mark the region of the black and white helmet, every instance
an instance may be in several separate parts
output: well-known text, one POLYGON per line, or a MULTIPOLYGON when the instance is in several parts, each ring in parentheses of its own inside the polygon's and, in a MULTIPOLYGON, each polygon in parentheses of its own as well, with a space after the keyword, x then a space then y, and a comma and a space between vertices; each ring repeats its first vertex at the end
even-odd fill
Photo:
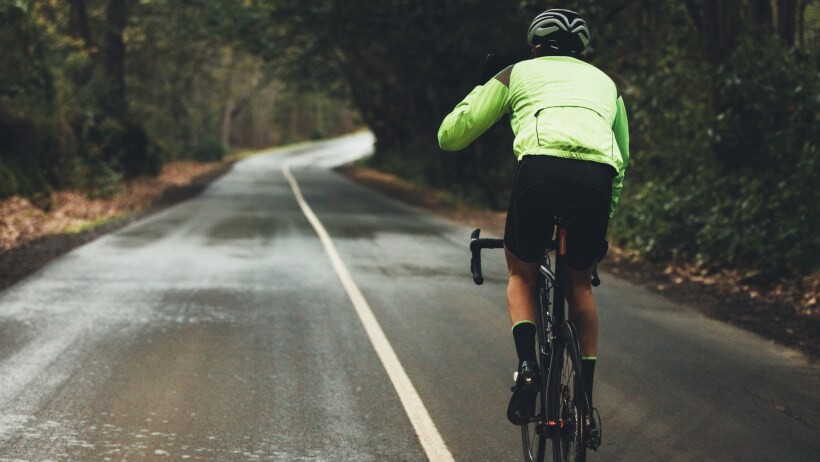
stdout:
POLYGON ((528 30, 527 43, 531 46, 537 46, 550 41, 550 47, 575 54, 582 54, 586 49, 590 40, 590 34, 586 22, 574 11, 563 9, 550 9, 535 17, 528 30))

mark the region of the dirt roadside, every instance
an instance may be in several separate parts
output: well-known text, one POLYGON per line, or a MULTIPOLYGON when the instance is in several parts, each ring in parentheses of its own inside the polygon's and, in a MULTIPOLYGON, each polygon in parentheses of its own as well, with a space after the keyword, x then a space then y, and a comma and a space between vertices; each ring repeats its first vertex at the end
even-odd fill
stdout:
MULTIPOLYGON (((708 316, 756 333, 775 342, 800 350, 815 362, 820 358, 820 278, 817 274, 798 281, 781 281, 766 287, 747 280, 735 271, 708 269, 691 266, 645 261, 635 254, 612 246, 606 258, 600 265, 601 270, 638 284, 677 302, 685 304, 708 316)), ((505 213, 476 210, 454 202, 443 192, 417 186, 391 175, 358 166, 346 166, 338 171, 358 183, 414 206, 425 209, 451 220, 486 230, 486 235, 503 236, 505 213)))
POLYGON ((39 269, 53 259, 62 255, 77 247, 163 209, 201 193, 207 185, 230 170, 234 161, 226 161, 221 163, 200 164, 191 162, 180 162, 168 165, 159 177, 139 179, 125 185, 121 194, 106 200, 90 200, 78 193, 64 192, 54 194, 52 209, 47 212, 32 206, 25 199, 13 198, 0 202, 0 290, 4 289, 39 269))

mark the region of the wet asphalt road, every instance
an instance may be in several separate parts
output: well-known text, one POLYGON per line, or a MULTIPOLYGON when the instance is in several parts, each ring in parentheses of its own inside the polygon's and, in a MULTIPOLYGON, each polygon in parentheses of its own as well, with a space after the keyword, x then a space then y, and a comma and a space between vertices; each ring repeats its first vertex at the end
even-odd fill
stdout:
MULTIPOLYGON (((77 249, 0 294, 0 461, 210 460, 393 461, 427 460, 425 450, 314 229, 303 214, 281 169, 287 161, 304 197, 328 232, 454 460, 519 461, 518 433, 504 418, 515 358, 504 302, 504 266, 501 253, 484 255, 486 285, 474 287, 468 274, 467 229, 381 197, 334 174, 329 168, 370 151, 372 137, 362 134, 335 141, 277 151, 247 159, 197 197, 77 249)), ((603 417, 604 445, 591 461, 820 461, 820 368, 798 354, 704 317, 619 279, 605 275, 598 296, 602 327, 595 399, 603 417)))

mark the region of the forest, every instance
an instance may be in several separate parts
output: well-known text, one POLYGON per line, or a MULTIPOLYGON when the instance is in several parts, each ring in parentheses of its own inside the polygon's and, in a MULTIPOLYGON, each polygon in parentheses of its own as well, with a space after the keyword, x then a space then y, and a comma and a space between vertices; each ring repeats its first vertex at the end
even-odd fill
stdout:
POLYGON ((0 198, 23 196, 47 209, 51 192, 74 188, 92 196, 108 196, 127 178, 156 174, 163 163, 179 159, 213 160, 238 147, 258 148, 327 137, 366 127, 376 135, 376 151, 369 165, 449 192, 475 206, 504 209, 515 165, 509 126, 503 121, 465 151, 444 154, 437 147, 436 132, 442 118, 479 81, 486 54, 499 52, 513 61, 529 58, 524 32, 533 16, 549 7, 571 8, 585 16, 593 35, 588 60, 613 77, 626 101, 630 124, 632 157, 621 202, 610 229, 611 240, 646 257, 741 269, 751 279, 804 276, 819 271, 820 162, 816 153, 820 132, 820 6, 816 0, 619 0, 615 1, 453 0, 185 0, 0 0, 0 198))

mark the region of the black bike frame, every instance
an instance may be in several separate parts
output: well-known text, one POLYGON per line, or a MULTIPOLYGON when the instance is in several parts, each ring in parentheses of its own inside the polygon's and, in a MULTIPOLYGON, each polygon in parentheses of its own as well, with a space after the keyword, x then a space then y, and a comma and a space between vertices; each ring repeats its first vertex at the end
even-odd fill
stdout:
MULTIPOLYGON (((566 261, 568 219, 560 212, 555 219, 554 238, 550 242, 544 256, 544 260, 539 269, 538 294, 538 307, 537 314, 538 320, 539 360, 542 383, 548 385, 552 362, 553 342, 558 341, 558 336, 569 336, 560 340, 567 346, 576 350, 576 357, 580 358, 575 329, 567 320, 568 316, 563 279, 567 272, 566 261), (551 266, 549 254, 555 252, 554 271, 551 266)), ((542 460, 546 455, 546 438, 552 437, 563 423, 545 394, 542 398, 536 424, 540 427, 537 431, 542 434, 537 450, 536 460, 542 460)), ((480 286, 484 280, 481 268, 480 250, 484 248, 503 248, 503 240, 480 238, 480 229, 475 229, 472 234, 470 248, 472 252, 471 269, 475 283, 480 286)), ((600 282, 596 264, 593 268, 592 285, 597 287, 600 282)), ((583 416, 589 411, 589 404, 585 402, 581 406, 583 416)), ((582 383, 581 370, 577 370, 577 379, 582 383)))
MULTIPOLYGON (((567 309, 562 275, 566 275, 566 252, 567 220, 558 215, 556 219, 555 238, 550 242, 539 270, 541 280, 539 284, 539 308, 538 312, 540 353, 539 362, 541 366, 542 382, 547 385, 552 364, 553 343, 567 320, 567 309), (554 251, 554 271, 550 264, 549 255, 550 251, 554 251)), ((556 430, 557 417, 545 395, 541 411, 546 413, 542 415, 541 430, 550 435, 556 430)))

